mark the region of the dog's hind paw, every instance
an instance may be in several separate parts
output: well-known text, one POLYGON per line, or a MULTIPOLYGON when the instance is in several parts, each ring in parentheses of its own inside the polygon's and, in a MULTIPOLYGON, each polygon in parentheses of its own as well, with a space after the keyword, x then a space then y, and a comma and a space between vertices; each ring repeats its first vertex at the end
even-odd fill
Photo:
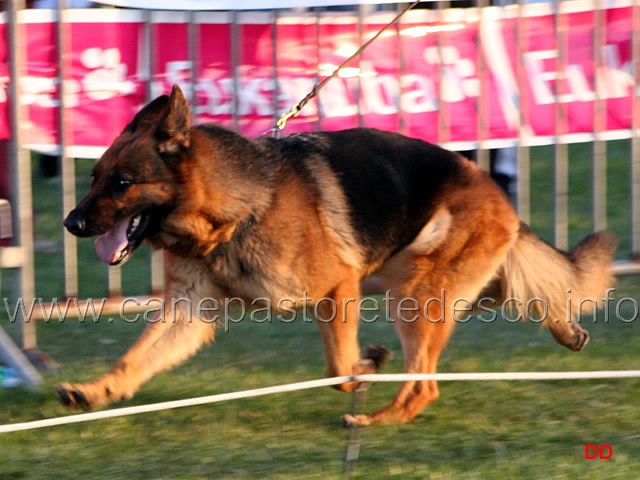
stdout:
POLYGON ((372 423, 372 419, 367 415, 362 414, 356 415, 345 414, 342 419, 343 427, 350 428, 358 426, 367 426, 372 423))
POLYGON ((577 323, 571 323, 568 327, 560 328, 556 328, 557 323, 550 323, 549 326, 551 333, 556 342, 576 352, 580 352, 586 346, 589 341, 589 333, 578 325, 577 323))
POLYGON ((589 341, 589 332, 581 328, 574 328, 575 334, 575 339, 573 345, 567 346, 572 350, 578 352, 582 350, 586 346, 589 341))

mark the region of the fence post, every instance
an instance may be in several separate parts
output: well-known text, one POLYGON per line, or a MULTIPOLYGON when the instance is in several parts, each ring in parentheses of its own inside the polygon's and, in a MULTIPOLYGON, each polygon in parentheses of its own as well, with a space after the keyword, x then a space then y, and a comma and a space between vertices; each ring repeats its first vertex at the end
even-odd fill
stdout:
MULTIPOLYGON (((61 195, 62 209, 65 214, 75 207, 76 197, 75 160, 68 155, 67 148, 67 139, 68 135, 66 117, 67 87, 65 79, 67 72, 66 57, 68 38, 65 23, 65 7, 66 1, 59 1, 57 12, 57 54, 59 94, 60 99, 58 113, 62 191, 61 195)), ((65 281, 64 288, 65 296, 69 298, 78 296, 78 279, 77 246, 76 238, 65 232, 63 236, 64 266, 64 277, 65 281)))
MULTIPOLYGON (((22 128, 25 120, 24 109, 20 103, 19 86, 25 65, 24 26, 18 21, 18 13, 25 8, 25 0, 12 0, 7 3, 8 9, 10 64, 10 82, 9 86, 11 134, 9 152, 10 159, 11 197, 14 215, 14 244, 21 248, 21 263, 16 270, 16 283, 20 296, 26 304, 30 304, 35 294, 34 254, 32 205, 31 164, 29 152, 22 147, 22 128)), ((5 358, 16 370, 26 384, 35 385, 42 381, 41 377, 13 343, 2 331, 2 340, 0 348, 5 358)), ((36 327, 31 319, 20 316, 17 321, 21 346, 24 351, 35 350, 37 346, 36 327)))
MULTIPOLYGON (((568 176, 569 172, 568 157, 568 146, 564 137, 567 132, 567 118, 565 108, 558 100, 558 94, 556 93, 555 107, 556 111, 555 119, 556 125, 554 152, 554 245, 561 250, 568 250, 568 207, 569 185, 568 176)), ((568 22, 565 11, 562 7, 561 0, 555 0, 556 47, 558 51, 558 71, 562 71, 567 66, 568 50, 567 38, 568 28, 568 22)))
MULTIPOLYGON (((15 228, 14 240, 16 244, 22 247, 23 253, 22 267, 17 270, 18 279, 16 283, 19 287, 21 297, 26 301, 34 296, 35 285, 34 276, 33 250, 32 201, 31 174, 31 166, 29 152, 22 147, 22 133, 21 128, 25 121, 24 108, 20 105, 19 92, 19 83, 23 75, 25 50, 24 45, 25 40, 24 27, 18 20, 18 12, 24 8, 24 0, 11 0, 9 4, 10 46, 10 84, 9 88, 11 101, 11 130, 10 155, 12 190, 12 204, 14 208, 15 228)), ((27 350, 36 348, 36 340, 35 327, 28 319, 24 319, 19 323, 22 348, 27 350)))
MULTIPOLYGON (((637 28, 634 28, 632 32, 632 69, 633 83, 636 87, 632 99, 631 110, 632 114, 630 159, 631 163, 631 254, 633 260, 640 260, 640 107, 638 104, 637 86, 640 81, 640 35, 637 28)), ((640 5, 638 0, 632 1, 632 25, 637 26, 640 19, 640 5)))

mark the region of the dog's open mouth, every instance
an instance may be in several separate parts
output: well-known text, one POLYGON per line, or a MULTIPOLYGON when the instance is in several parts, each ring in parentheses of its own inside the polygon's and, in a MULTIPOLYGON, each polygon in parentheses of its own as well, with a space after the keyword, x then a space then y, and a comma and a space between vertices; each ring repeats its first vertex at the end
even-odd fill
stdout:
POLYGON ((98 257, 104 262, 113 265, 118 265, 122 264, 129 259, 134 250, 140 245, 145 236, 145 232, 150 222, 150 214, 142 213, 127 218, 119 223, 111 230, 97 238, 95 242, 95 246, 98 257))

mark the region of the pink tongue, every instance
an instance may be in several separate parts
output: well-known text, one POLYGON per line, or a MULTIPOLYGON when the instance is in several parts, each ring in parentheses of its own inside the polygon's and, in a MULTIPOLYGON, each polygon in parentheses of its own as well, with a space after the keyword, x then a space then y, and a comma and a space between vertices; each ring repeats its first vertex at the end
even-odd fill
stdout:
POLYGON ((98 257, 105 263, 111 264, 117 261, 120 257, 122 252, 128 245, 127 231, 131 219, 127 218, 114 227, 113 229, 102 235, 95 240, 95 246, 98 257))

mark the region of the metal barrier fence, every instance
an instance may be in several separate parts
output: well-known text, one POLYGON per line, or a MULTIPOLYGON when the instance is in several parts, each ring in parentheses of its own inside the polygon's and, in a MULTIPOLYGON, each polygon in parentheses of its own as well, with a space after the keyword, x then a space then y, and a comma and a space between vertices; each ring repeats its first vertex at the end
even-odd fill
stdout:
MULTIPOLYGON (((397 131, 438 143, 455 150, 475 150, 481 167, 490 169, 490 150, 508 149, 517 154, 517 210, 526 222, 531 218, 531 149, 544 144, 553 148, 553 241, 560 249, 569 247, 569 143, 587 142, 591 151, 590 222, 592 230, 607 228, 607 207, 630 212, 621 232, 627 244, 615 267, 618 273, 640 273, 640 265, 633 260, 640 251, 640 100, 636 93, 640 71, 640 7, 637 0, 573 0, 490 8, 481 0, 477 7, 412 10, 314 101, 284 132, 370 126, 397 131), (612 140, 628 141, 629 161, 624 167, 630 194, 623 205, 612 205, 607 188, 608 144, 612 140)), ((175 81, 190 95, 195 121, 217 121, 254 137, 264 132, 340 60, 373 35, 397 11, 364 5, 345 12, 324 9, 247 12, 167 12, 106 9, 42 11, 24 10, 24 2, 12 0, 5 18, 10 65, 8 78, 10 158, 16 247, 3 267, 17 267, 19 297, 27 299, 37 298, 30 149, 61 155, 60 218, 78 202, 76 166, 98 156, 144 102, 168 90, 175 81), (39 60, 36 52, 44 46, 49 48, 39 60), (38 76, 36 69, 48 71, 38 76)), ((79 260, 76 238, 63 234, 62 297, 82 297, 78 270, 105 269, 99 264, 79 260)), ((162 290, 162 261, 158 253, 151 253, 148 294, 162 290)), ((108 268, 105 295, 115 299, 124 295, 120 268, 108 268)), ((22 349, 36 349, 35 323, 29 317, 20 322, 22 349)))

